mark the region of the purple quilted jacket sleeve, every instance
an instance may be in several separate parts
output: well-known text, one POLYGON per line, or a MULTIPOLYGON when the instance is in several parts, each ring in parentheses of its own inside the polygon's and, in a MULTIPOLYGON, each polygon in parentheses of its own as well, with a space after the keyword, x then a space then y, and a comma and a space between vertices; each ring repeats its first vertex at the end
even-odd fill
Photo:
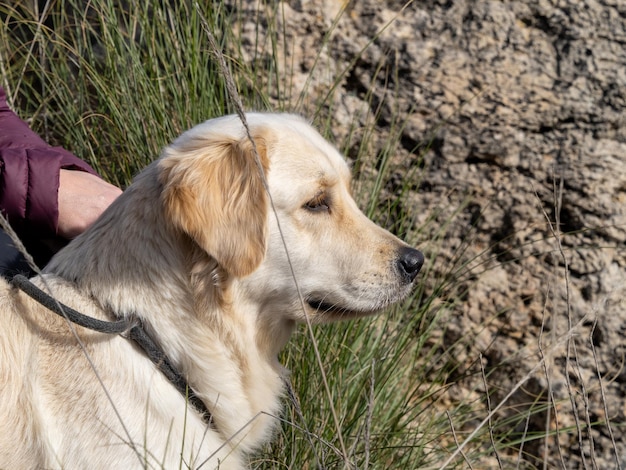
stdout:
POLYGON ((63 148, 50 146, 29 128, 7 105, 5 91, 0 86, 0 209, 9 222, 18 233, 35 233, 42 238, 56 235, 58 222, 58 193, 60 169, 74 169, 96 174, 90 166, 63 148))

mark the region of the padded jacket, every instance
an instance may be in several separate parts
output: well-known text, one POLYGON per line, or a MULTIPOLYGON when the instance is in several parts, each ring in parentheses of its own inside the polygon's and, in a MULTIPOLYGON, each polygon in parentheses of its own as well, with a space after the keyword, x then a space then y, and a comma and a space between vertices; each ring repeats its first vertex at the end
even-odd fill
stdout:
POLYGON ((90 166, 68 151, 60 147, 50 146, 29 128, 8 106, 4 89, 0 86, 0 210, 16 232, 29 248, 29 241, 52 239, 57 238, 58 220, 58 194, 60 169, 74 169, 96 174, 90 166))

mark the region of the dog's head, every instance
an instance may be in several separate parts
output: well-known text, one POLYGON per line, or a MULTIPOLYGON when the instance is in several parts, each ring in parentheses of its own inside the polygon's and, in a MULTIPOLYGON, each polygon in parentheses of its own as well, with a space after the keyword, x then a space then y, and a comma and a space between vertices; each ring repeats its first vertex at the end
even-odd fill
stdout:
POLYGON ((297 116, 281 114, 251 114, 247 117, 255 146, 251 143, 239 119, 232 116, 207 121, 185 133, 165 150, 158 166, 166 217, 215 260, 221 268, 237 281, 250 301, 276 313, 283 312, 291 319, 302 320, 305 314, 320 321, 369 314, 403 298, 407 295, 423 262, 423 255, 372 222, 359 210, 350 193, 350 171, 343 157, 307 123, 297 116), (303 311, 298 290, 304 303, 303 311), (294 274, 299 288, 294 283, 294 274))

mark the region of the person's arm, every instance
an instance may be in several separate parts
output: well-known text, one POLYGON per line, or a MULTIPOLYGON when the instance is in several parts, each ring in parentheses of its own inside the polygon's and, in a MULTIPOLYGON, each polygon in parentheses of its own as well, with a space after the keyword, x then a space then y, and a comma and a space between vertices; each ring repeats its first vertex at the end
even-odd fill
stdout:
POLYGON ((8 107, 4 90, 0 86, 0 209, 18 233, 36 231, 41 238, 57 235, 68 239, 76 236, 89 226, 120 193, 120 189, 100 179, 92 168, 70 152, 60 147, 51 147, 36 134, 8 107))

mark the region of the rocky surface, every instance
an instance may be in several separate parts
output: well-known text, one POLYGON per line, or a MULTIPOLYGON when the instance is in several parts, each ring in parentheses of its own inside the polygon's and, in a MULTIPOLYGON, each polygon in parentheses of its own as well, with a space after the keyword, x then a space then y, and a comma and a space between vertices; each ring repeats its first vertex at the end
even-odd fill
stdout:
MULTIPOLYGON (((429 282, 434 286, 444 278, 454 278, 455 292, 444 292, 442 301, 455 302, 441 320, 440 338, 462 371, 476 369, 481 357, 494 403, 508 393, 519 379, 531 371, 531 380, 510 401, 519 404, 552 396, 559 405, 530 424, 530 430, 574 428, 556 438, 525 447, 524 463, 561 468, 607 468, 626 467, 626 368, 626 66, 626 3, 621 0, 529 0, 521 1, 451 0, 363 0, 348 3, 337 0, 301 0, 260 5, 257 1, 232 2, 249 21, 242 26, 243 47, 253 60, 271 52, 266 41, 273 31, 279 31, 277 46, 283 55, 284 96, 275 96, 276 104, 291 102, 305 115, 330 116, 335 139, 352 157, 366 141, 370 155, 379 155, 379 162, 356 164, 363 181, 378 173, 383 175, 381 198, 395 201, 404 225, 434 258, 429 282), (364 136, 363 129, 374 121, 376 133, 364 136), (397 142, 393 155, 384 160, 390 142, 397 142), (589 430, 585 422, 600 422, 589 430)), ((478 373, 456 381, 446 399, 452 401, 485 388, 478 373)), ((372 187, 361 187, 365 202, 372 187)))

